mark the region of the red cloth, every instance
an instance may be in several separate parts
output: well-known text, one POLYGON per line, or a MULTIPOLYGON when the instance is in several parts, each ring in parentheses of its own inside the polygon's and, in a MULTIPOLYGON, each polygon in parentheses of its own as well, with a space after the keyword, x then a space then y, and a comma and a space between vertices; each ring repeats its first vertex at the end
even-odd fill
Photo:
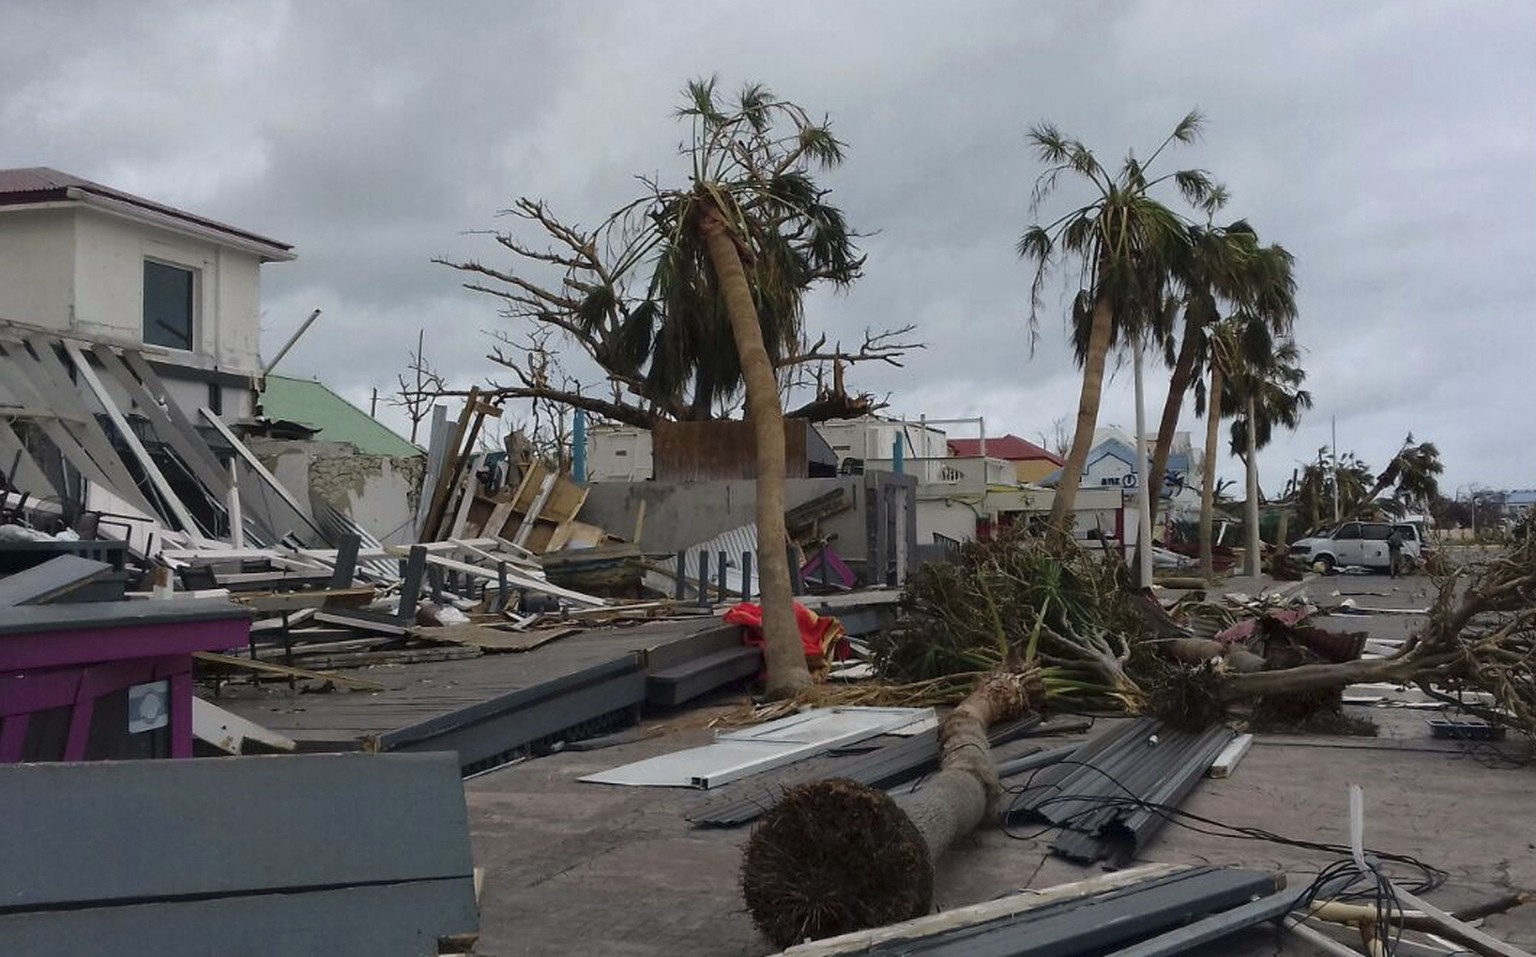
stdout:
MULTIPOLYGON (((820 616, 796 601, 794 607, 798 628, 807 659, 817 665, 833 660, 845 660, 850 653, 840 622, 833 616, 820 616)), ((722 617, 726 623, 742 626, 744 643, 757 647, 763 647, 762 610, 758 603, 742 602, 728 609, 722 617)))

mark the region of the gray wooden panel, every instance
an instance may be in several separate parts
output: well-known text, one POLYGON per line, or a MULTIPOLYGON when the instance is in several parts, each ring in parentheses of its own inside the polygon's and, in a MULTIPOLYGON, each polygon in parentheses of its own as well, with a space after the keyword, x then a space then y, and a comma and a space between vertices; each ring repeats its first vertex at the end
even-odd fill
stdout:
POLYGON ((53 343, 39 337, 33 341, 36 357, 24 347, 6 347, 18 368, 49 407, 62 412, 62 425, 76 440, 109 480, 106 487, 148 516, 159 516, 160 512, 151 505, 141 492, 90 409, 81 401, 79 389, 70 379, 66 369, 53 351, 53 343))
POLYGON ((112 350, 104 344, 95 344, 90 351, 110 378, 116 380, 147 419, 158 437, 169 445, 188 468, 207 489, 222 499, 230 490, 229 480, 222 466, 211 453, 194 429, 190 436, 176 426, 158 400, 140 383, 112 350))
POLYGON ((75 555, 60 555, 43 563, 13 574, 0 578, 0 609, 26 604, 44 603, 71 593, 112 572, 112 565, 75 555))
MULTIPOLYGON (((427 957, 438 954, 437 937, 474 933, 478 926, 472 876, 307 892, 17 914, 0 916, 0 939, 6 957, 59 957, 63 955, 110 955, 116 957, 243 957, 321 954, 331 957, 427 957)), ((142 863, 147 872, 163 866, 163 859, 150 854, 142 863)), ((296 859, 311 853, 311 848, 292 846, 283 850, 296 859)))
POLYGON ((472 873, 468 823, 458 762, 453 753, 301 755, 0 766, 0 820, 6 821, 6 840, 0 843, 0 902, 13 911, 68 904, 155 900, 180 895, 217 896, 256 892, 465 877, 472 873))

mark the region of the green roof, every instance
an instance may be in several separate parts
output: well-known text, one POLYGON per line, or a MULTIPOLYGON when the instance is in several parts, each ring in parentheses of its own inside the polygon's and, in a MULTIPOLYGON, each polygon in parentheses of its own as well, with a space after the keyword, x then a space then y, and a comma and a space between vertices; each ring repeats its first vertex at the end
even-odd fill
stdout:
POLYGON ((395 457, 406 457, 424 454, 422 450, 398 435, 318 381, 269 374, 260 399, 264 414, 268 419, 292 421, 317 430, 315 440, 350 443, 362 453, 395 457))

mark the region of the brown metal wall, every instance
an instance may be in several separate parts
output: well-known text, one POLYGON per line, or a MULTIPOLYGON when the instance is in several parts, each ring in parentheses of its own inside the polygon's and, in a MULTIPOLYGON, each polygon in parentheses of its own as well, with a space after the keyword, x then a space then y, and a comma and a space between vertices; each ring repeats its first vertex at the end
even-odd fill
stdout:
MULTIPOLYGON (((756 477, 756 446, 752 423, 738 420, 704 421, 658 423, 652 431, 654 476, 656 481, 700 481, 734 479, 752 479, 756 477)), ((807 439, 808 423, 801 419, 785 419, 786 478, 804 478, 808 476, 807 439)))

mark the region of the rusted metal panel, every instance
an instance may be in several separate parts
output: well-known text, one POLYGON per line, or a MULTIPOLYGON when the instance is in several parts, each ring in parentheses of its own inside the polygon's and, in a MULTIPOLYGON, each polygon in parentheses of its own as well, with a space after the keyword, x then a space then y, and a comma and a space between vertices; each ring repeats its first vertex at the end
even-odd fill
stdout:
MULTIPOLYGON (((700 481, 756 478, 756 441, 752 423, 740 420, 705 421, 658 423, 653 430, 654 478, 658 481, 700 481)), ((785 419, 786 478, 807 478, 809 473, 807 446, 811 426, 804 419, 785 419)))

